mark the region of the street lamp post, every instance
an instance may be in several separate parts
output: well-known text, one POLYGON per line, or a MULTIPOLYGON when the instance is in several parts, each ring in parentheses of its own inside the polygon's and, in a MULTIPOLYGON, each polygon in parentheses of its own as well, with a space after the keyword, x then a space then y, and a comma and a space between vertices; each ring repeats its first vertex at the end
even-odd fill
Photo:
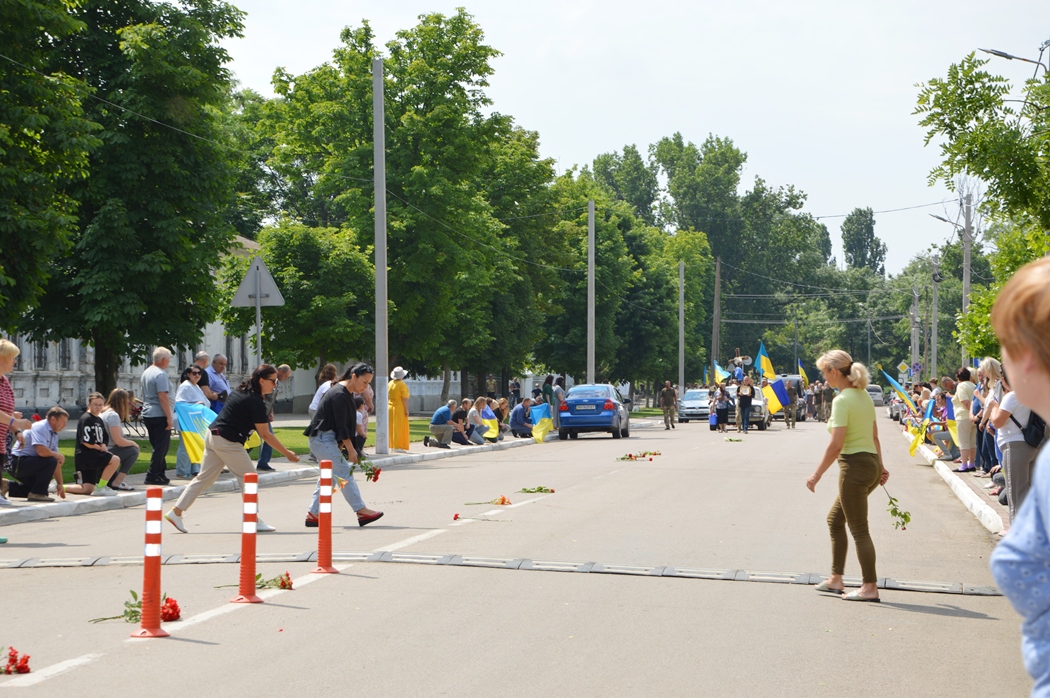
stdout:
MULTIPOLYGON (((972 242, 973 238, 972 223, 972 195, 967 193, 964 200, 964 225, 960 226, 951 220, 935 214, 930 214, 933 218, 951 225, 959 230, 963 249, 963 286, 961 306, 961 315, 965 319, 968 313, 970 295, 972 258, 972 242)), ((968 362, 965 346, 961 350, 961 365, 966 366, 968 362)))

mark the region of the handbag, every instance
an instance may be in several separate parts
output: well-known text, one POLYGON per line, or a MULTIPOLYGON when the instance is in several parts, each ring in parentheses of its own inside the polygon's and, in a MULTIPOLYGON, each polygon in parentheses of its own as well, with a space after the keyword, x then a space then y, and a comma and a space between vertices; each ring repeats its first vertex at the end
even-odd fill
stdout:
POLYGON ((1013 414, 1009 415, 1011 419, 1021 431, 1025 441, 1029 446, 1036 447, 1040 446, 1044 440, 1046 422, 1037 414, 1031 411, 1028 423, 1022 427, 1013 414))

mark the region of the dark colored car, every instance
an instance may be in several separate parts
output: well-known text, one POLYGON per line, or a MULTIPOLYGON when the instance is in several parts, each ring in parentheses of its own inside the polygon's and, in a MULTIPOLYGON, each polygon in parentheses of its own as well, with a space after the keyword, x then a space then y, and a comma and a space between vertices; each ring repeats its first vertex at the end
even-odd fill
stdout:
POLYGON ((583 384, 574 386, 569 390, 559 408, 559 439, 577 438, 578 434, 588 432, 610 432, 614 439, 629 437, 629 414, 628 407, 630 400, 624 399, 615 387, 609 384, 583 384))

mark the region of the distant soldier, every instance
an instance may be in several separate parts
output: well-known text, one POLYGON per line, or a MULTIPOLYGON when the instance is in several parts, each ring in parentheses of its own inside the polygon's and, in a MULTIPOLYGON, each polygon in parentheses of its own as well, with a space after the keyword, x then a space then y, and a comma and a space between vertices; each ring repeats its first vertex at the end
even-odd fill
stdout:
POLYGON ((829 384, 825 382, 822 392, 822 417, 821 421, 827 422, 831 413, 832 402, 835 397, 835 389, 829 384))
POLYGON ((789 381, 786 386, 786 390, 788 397, 788 404, 784 406, 785 412, 785 421, 787 429, 795 429, 796 413, 798 401, 798 396, 794 381, 789 381))
POLYGON ((822 403, 823 399, 822 394, 822 387, 820 382, 818 380, 812 384, 811 388, 814 414, 814 419, 821 420, 823 413, 822 403))

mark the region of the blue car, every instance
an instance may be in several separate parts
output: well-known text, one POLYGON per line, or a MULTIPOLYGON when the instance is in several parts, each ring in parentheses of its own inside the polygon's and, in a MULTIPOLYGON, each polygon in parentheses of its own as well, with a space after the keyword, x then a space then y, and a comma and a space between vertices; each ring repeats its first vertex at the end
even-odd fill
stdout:
POLYGON ((559 440, 576 439, 581 432, 610 432, 614 439, 629 437, 629 416, 628 407, 630 400, 623 398, 615 387, 609 384, 584 384, 572 386, 559 408, 560 429, 559 440))

